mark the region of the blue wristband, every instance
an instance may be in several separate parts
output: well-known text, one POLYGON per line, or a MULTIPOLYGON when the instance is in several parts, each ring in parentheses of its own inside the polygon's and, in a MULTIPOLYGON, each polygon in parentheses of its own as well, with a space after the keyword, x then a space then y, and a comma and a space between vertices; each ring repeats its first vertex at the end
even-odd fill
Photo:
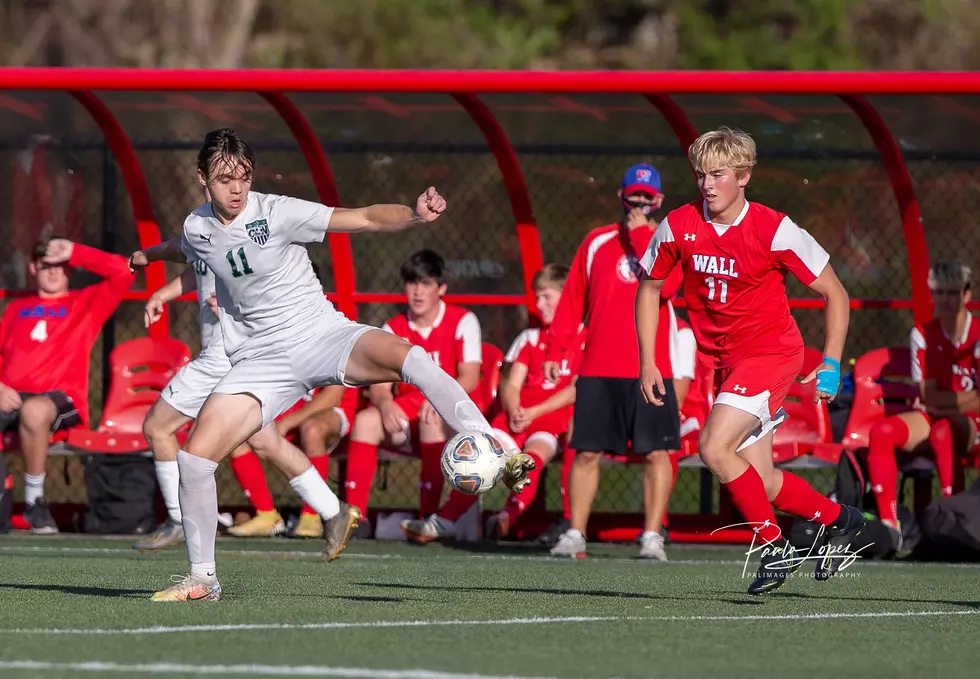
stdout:
POLYGON ((839 390, 841 377, 840 370, 840 363, 838 360, 824 356, 822 359, 822 364, 829 367, 823 370, 818 371, 816 377, 816 387, 818 391, 828 394, 832 396, 836 396, 839 390))

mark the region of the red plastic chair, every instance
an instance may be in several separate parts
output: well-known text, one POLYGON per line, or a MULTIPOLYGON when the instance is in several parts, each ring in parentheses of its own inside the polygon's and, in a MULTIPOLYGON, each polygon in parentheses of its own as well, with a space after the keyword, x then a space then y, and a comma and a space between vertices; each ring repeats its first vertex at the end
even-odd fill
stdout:
POLYGON ((111 380, 108 396, 99 427, 94 431, 77 430, 69 433, 68 446, 85 452, 104 453, 129 453, 147 449, 148 445, 142 434, 142 424, 148 410, 157 399, 161 391, 180 368, 191 360, 192 354, 186 345, 175 339, 162 339, 140 338, 123 343, 114 349, 110 356, 111 380))
POLYGON ((501 349, 487 342, 482 342, 482 361, 481 379, 478 389, 479 397, 484 408, 488 410, 496 398, 501 378, 504 353, 501 349))
POLYGON ((854 396, 843 439, 843 446, 850 449, 866 447, 872 426, 886 417, 911 410, 915 400, 920 395, 918 387, 910 382, 911 368, 910 352, 908 347, 875 349, 858 358, 854 367, 854 396))

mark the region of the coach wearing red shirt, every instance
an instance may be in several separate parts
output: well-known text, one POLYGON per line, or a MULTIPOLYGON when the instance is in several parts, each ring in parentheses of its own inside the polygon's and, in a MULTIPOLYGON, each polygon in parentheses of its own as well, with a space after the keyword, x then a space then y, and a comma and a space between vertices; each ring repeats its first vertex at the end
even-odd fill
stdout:
MULTIPOLYGON (((659 224, 651 216, 662 205, 661 182, 657 170, 647 163, 628 168, 619 193, 625 213, 622 222, 597 228, 590 232, 576 253, 551 329, 552 339, 545 367, 546 375, 556 370, 558 362, 575 340, 581 323, 587 323, 586 341, 577 387, 571 447, 577 451, 569 482, 571 524, 551 553, 556 556, 585 556, 585 529, 598 486, 600 462, 603 452, 624 453, 631 447, 633 453, 646 456, 644 473, 645 529, 641 539, 641 557, 666 561, 661 527, 672 487, 672 470, 668 451, 680 448, 679 411, 670 376, 664 375, 667 408, 646 404, 638 387, 639 363, 637 339, 629 333, 635 330, 634 302, 641 272, 639 262, 659 224)), ((676 319, 669 301, 680 288, 681 276, 677 274, 665 285, 657 345, 664 366, 671 366, 677 337, 676 319)))
POLYGON ((52 239, 35 245, 29 270, 38 282, 38 295, 10 301, 0 322, 0 432, 17 429, 25 463, 25 517, 35 533, 56 533, 57 529, 44 500, 44 480, 50 433, 89 423, 87 399, 90 353, 104 323, 116 309, 134 277, 129 271, 126 258, 108 253, 63 239, 52 239), (105 278, 103 282, 78 290, 69 290, 69 275, 72 267, 83 268, 105 278))

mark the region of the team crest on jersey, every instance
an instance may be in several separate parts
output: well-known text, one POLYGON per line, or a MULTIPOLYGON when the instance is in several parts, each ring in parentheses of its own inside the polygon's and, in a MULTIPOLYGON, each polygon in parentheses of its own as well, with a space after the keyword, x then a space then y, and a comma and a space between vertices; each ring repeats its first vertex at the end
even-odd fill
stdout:
POLYGON ((638 258, 632 254, 624 254, 618 260, 616 266, 617 274, 624 283, 634 283, 640 280, 642 273, 642 268, 638 258))
POLYGON ((253 222, 247 223, 244 227, 249 238, 258 245, 263 246, 269 239, 270 233, 267 219, 260 219, 253 222))

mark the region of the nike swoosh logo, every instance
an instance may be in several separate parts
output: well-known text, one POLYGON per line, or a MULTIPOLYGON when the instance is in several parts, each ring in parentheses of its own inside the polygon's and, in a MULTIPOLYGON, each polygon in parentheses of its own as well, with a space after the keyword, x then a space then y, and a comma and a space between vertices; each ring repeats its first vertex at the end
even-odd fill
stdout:
POLYGON ((213 589, 209 588, 202 596, 196 597, 189 595, 188 594, 188 599, 193 600, 200 600, 204 599, 208 596, 213 592, 213 589))

